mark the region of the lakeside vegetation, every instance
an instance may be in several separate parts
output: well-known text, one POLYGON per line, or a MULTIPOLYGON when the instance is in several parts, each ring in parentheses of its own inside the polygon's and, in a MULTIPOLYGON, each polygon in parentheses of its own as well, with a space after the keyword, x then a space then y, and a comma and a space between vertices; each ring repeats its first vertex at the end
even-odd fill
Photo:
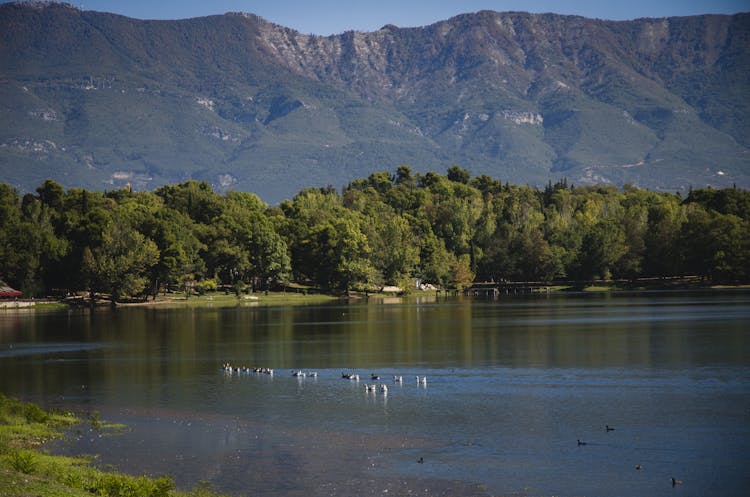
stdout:
POLYGON ((187 297, 221 291, 239 296, 254 291, 293 289, 299 292, 375 291, 389 284, 408 290, 416 281, 440 288, 466 288, 476 281, 583 281, 694 276, 713 284, 737 284, 750 282, 750 192, 736 188, 692 190, 685 196, 630 187, 568 185, 565 178, 542 189, 505 183, 487 176, 472 177, 468 171, 454 165, 445 174, 415 174, 403 165, 395 173, 379 172, 348 184, 341 193, 332 187, 307 189, 277 206, 268 206, 254 194, 232 191, 219 195, 207 183, 195 181, 161 187, 153 192, 66 190, 49 179, 33 192, 22 196, 8 184, 0 184, 0 277, 27 296, 58 295, 108 296, 113 301, 153 298, 168 289, 187 297))
POLYGON ((186 492, 177 491, 173 480, 168 477, 133 476, 111 471, 103 471, 92 466, 94 459, 90 457, 73 457, 50 455, 42 449, 47 441, 63 436, 63 430, 79 425, 84 429, 99 432, 123 427, 107 425, 101 421, 96 413, 91 414, 85 427, 81 424, 82 420, 72 413, 48 412, 31 403, 26 403, 0 395, 0 485, 4 497, 23 497, 31 495, 42 497, 89 497, 93 495, 111 497, 219 497, 205 486, 186 492))

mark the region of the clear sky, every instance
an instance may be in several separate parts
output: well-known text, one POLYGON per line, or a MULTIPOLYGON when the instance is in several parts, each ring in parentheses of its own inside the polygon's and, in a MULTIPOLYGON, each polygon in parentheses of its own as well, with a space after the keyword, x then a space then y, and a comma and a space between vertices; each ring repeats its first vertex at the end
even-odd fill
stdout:
MULTIPOLYGON (((204 0, 67 0, 72 4, 85 10, 111 12, 142 19, 177 19, 235 12, 251 12, 275 23, 298 30, 303 33, 324 35, 341 33, 348 30, 373 31, 388 23, 403 27, 423 26, 463 13, 481 10, 543 12, 580 15, 585 17, 620 20, 648 17, 660 17, 694 15, 712 13, 728 14, 750 11, 750 0, 495 0, 204 0)), ((3 4, 9 0, 0 0, 3 4)))

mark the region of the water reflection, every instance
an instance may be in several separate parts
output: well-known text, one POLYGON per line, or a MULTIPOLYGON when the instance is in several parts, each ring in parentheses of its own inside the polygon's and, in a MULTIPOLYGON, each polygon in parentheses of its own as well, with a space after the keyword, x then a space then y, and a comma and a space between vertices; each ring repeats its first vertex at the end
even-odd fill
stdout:
POLYGON ((103 460, 139 474, 146 471, 174 474, 187 485, 205 479, 226 492, 296 495, 380 494, 385 490, 404 493, 422 487, 453 495, 496 493, 623 495, 658 495, 673 471, 688 480, 680 493, 699 495, 720 489, 722 494, 737 494, 749 467, 750 433, 745 421, 750 411, 750 335, 750 297, 747 293, 602 295, 548 295, 490 300, 456 298, 400 299, 353 304, 290 308, 158 309, 140 308, 24 314, 0 313, 0 391, 47 404, 88 406, 133 428, 125 435, 101 439, 86 437, 63 450, 103 453, 103 460), (275 368, 276 374, 225 374, 220 367, 226 362, 242 366, 275 368), (341 379, 342 370, 361 373, 361 382, 341 379), (292 377, 293 370, 319 371, 319 377, 292 377), (386 384, 389 392, 367 391, 363 384, 386 384), (286 467, 296 466, 298 477, 290 481, 286 467), (644 465, 636 480, 632 473, 635 463, 644 465), (427 386, 417 383, 416 376, 428 376, 427 386), (404 383, 392 382, 393 375, 403 375, 404 383), (607 433, 605 424, 618 427, 607 433))

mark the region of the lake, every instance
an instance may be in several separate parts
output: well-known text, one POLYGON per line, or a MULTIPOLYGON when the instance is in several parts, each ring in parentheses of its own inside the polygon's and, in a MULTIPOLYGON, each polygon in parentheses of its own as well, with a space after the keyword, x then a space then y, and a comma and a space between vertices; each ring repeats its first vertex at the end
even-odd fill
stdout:
POLYGON ((497 298, 435 297, 394 298, 316 306, 165 309, 144 307, 94 310, 0 312, 0 392, 47 406, 99 412, 103 420, 127 424, 125 433, 103 436, 87 429, 51 446, 56 453, 100 453, 99 463, 137 474, 172 475, 181 489, 206 481, 216 490, 237 495, 330 496, 377 495, 526 495, 541 496, 746 495, 750 477, 750 291, 545 294, 497 298), (274 374, 223 370, 224 362, 239 367, 274 369, 274 374), (387 393, 366 391, 365 384, 387 384, 387 393), (317 372, 317 376, 293 377, 291 371, 317 372), (360 374, 360 381, 342 378, 342 373, 360 374), (671 477, 684 481, 672 489, 671 477))

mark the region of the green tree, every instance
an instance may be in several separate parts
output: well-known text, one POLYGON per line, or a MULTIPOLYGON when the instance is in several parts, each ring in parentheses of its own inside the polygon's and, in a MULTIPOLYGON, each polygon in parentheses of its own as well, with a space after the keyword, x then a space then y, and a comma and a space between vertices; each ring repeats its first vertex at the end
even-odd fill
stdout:
POLYGON ((323 288, 347 291, 358 285, 367 285, 371 280, 374 273, 374 269, 369 260, 370 249, 366 238, 356 217, 352 216, 334 219, 317 225, 312 228, 309 237, 303 245, 312 260, 317 261, 312 272, 313 280, 323 288))
POLYGON ((474 280, 474 274, 471 270, 471 262, 468 254, 464 254, 464 255, 454 258, 451 264, 451 277, 450 286, 458 290, 459 292, 471 286, 474 280))
POLYGON ((151 288, 155 298, 160 288, 182 286, 184 291, 185 285, 205 277, 206 265, 201 254, 207 247, 198 237, 198 229, 194 222, 186 215, 167 207, 163 207, 154 214, 153 222, 146 233, 155 243, 159 251, 159 262, 152 267, 151 276, 151 288))
POLYGON ((221 204, 222 200, 220 195, 216 194, 208 183, 204 181, 200 182, 192 180, 178 185, 168 185, 160 188, 155 191, 156 195, 162 197, 166 206, 186 214, 197 223, 209 225, 222 210, 221 204))
POLYGON ((349 215, 349 211, 344 208, 341 197, 334 192, 325 191, 318 189, 306 189, 297 194, 291 201, 282 202, 281 209, 284 215, 284 220, 281 224, 280 231, 289 248, 293 278, 299 281, 319 281, 319 262, 315 257, 313 249, 316 245, 315 239, 320 228, 336 218, 340 218, 349 215))
POLYGON ((644 236, 644 246, 645 246, 642 275, 662 277, 678 275, 681 271, 681 251, 679 245, 679 237, 685 218, 685 209, 681 206, 678 198, 673 196, 665 195, 657 198, 655 202, 648 207, 647 226, 644 236))
POLYGON ((686 204, 687 216, 678 236, 683 272, 719 282, 731 282, 748 281, 748 263, 750 263, 750 224, 735 215, 727 215, 714 211, 707 211, 698 203, 686 204))
POLYGON ((415 179, 413 175, 412 171, 410 167, 406 165, 402 165, 397 168, 395 183, 397 185, 402 185, 408 188, 414 188, 415 184, 415 179))
POLYGON ((216 218, 214 238, 210 245, 209 256, 213 270, 221 276, 223 280, 234 283, 235 277, 266 289, 271 281, 287 281, 291 271, 287 244, 276 230, 274 225, 266 214, 267 206, 254 194, 235 192, 229 192, 226 197, 222 213, 216 218))
POLYGON ((94 249, 85 249, 82 258, 82 266, 85 277, 90 283, 92 291, 111 293, 112 303, 118 302, 123 296, 141 296, 148 285, 150 269, 158 263, 159 253, 156 244, 134 229, 123 218, 115 218, 114 222, 107 227, 102 235, 102 245, 94 249))
POLYGON ((43 295, 46 290, 45 275, 54 273, 57 265, 66 252, 68 245, 65 240, 57 236, 53 224, 53 219, 59 218, 59 213, 30 194, 25 195, 21 205, 16 191, 6 185, 0 185, 0 274, 11 284, 18 288, 27 296, 43 295))
POLYGON ((448 168, 447 172, 447 176, 448 180, 459 183, 464 184, 468 184, 471 177, 471 175, 469 171, 458 166, 455 165, 448 168))
POLYGON ((625 235, 621 226, 617 225, 613 220, 606 219, 597 223, 584 235, 582 247, 579 256, 578 274, 580 278, 588 280, 593 279, 610 279, 612 275, 612 269, 618 261, 627 251, 625 244, 625 235))

